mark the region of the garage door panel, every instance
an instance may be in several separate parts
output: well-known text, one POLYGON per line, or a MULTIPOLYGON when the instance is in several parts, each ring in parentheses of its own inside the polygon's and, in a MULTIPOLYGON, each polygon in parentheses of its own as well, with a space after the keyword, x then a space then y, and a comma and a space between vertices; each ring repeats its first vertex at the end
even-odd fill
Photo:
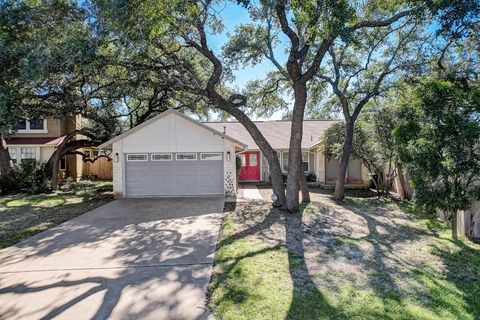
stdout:
POLYGON ((224 193, 223 172, 223 161, 195 160, 175 160, 175 153, 170 161, 151 161, 150 154, 147 161, 126 161, 125 169, 126 183, 126 192, 127 196, 165 196, 188 195, 218 195, 224 193))

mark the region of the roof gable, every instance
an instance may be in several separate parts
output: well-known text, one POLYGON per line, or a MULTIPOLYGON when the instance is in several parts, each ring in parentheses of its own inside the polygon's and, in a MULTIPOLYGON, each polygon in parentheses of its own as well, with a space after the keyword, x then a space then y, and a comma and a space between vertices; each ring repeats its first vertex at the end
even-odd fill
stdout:
POLYGON ((170 109, 154 117, 131 129, 119 135, 104 143, 99 146, 100 149, 109 148, 115 142, 124 139, 158 121, 159 121, 169 115, 174 115, 195 125, 205 130, 207 130, 223 138, 225 138, 241 146, 246 147, 245 143, 220 132, 213 128, 207 126, 202 123, 195 120, 173 109, 170 109))

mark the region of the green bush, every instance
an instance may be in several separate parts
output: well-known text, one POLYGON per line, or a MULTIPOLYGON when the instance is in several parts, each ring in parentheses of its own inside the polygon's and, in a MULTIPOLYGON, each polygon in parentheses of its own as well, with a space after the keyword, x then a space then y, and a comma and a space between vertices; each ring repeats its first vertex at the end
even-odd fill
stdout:
POLYGON ((13 165, 12 169, 8 175, 2 177, 0 183, 3 193, 11 193, 24 192, 30 194, 38 194, 50 191, 50 181, 46 173, 46 163, 41 161, 29 160, 23 160, 21 163, 13 165))

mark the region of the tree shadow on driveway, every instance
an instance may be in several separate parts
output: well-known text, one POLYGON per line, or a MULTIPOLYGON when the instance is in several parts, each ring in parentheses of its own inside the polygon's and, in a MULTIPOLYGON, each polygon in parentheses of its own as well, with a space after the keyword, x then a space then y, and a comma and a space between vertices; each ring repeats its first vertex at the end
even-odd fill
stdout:
POLYGON ((183 205, 165 200, 136 201, 137 206, 128 201, 116 201, 37 236, 16 246, 0 251, 1 260, 0 267, 0 314, 9 319, 52 319, 59 316, 63 318, 104 319, 111 317, 119 318, 182 319, 205 319, 209 317, 204 301, 206 287, 209 281, 215 246, 218 233, 223 200, 189 200, 183 205), (138 208, 139 202, 145 205, 138 208), (176 214, 169 211, 176 210, 176 214))

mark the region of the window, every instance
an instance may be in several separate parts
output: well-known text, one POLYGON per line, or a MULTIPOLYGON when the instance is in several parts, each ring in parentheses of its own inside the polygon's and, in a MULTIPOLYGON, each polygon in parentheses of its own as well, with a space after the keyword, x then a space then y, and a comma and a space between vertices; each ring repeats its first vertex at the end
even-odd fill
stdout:
POLYGON ((148 159, 147 154, 128 154, 127 157, 127 161, 147 161, 148 159))
POLYGON ((307 152, 302 152, 302 165, 303 169, 305 172, 309 171, 309 153, 307 152))
POLYGON ((222 153, 201 153, 201 160, 222 160, 222 153))
POLYGON ((171 161, 172 159, 172 154, 168 153, 162 153, 160 154, 152 154, 151 156, 151 160, 154 161, 171 161))
POLYGON ((99 151, 97 150, 93 150, 93 158, 97 158, 99 155, 99 151))
POLYGON ((288 172, 288 168, 289 154, 288 152, 282 152, 282 159, 283 167, 283 171, 288 172))
POLYGON ((9 152, 11 160, 13 163, 17 163, 17 149, 15 148, 9 148, 9 152))
POLYGON ((176 156, 176 160, 197 160, 197 154, 195 153, 177 153, 176 156))
POLYGON ((255 153, 249 155, 249 165, 254 167, 257 166, 258 163, 257 154, 253 154, 255 153))
POLYGON ((61 171, 65 171, 66 169, 66 158, 64 157, 63 156, 60 160, 60 169, 61 171))
POLYGON ((91 158, 91 151, 90 150, 86 150, 83 152, 85 156, 85 158, 91 158))
POLYGON ((24 131, 29 132, 27 131, 38 132, 47 132, 46 123, 47 123, 45 119, 41 118, 37 118, 25 119, 25 118, 18 121, 17 127, 19 131, 24 131))
MULTIPOLYGON (((302 166, 304 171, 309 171, 309 156, 308 152, 302 152, 302 166)), ((289 153, 287 152, 282 152, 282 159, 283 167, 282 165, 283 171, 288 171, 288 169, 289 153)))
POLYGON ((26 130, 27 128, 27 121, 26 119, 23 119, 19 120, 19 121, 17 126, 18 130, 26 130))
POLYGON ((36 148, 34 147, 24 147, 26 148, 21 148, 21 158, 22 160, 27 159, 36 159, 36 148))
POLYGON ((44 128, 44 119, 38 118, 33 118, 29 120, 30 126, 30 130, 43 130, 44 128))

